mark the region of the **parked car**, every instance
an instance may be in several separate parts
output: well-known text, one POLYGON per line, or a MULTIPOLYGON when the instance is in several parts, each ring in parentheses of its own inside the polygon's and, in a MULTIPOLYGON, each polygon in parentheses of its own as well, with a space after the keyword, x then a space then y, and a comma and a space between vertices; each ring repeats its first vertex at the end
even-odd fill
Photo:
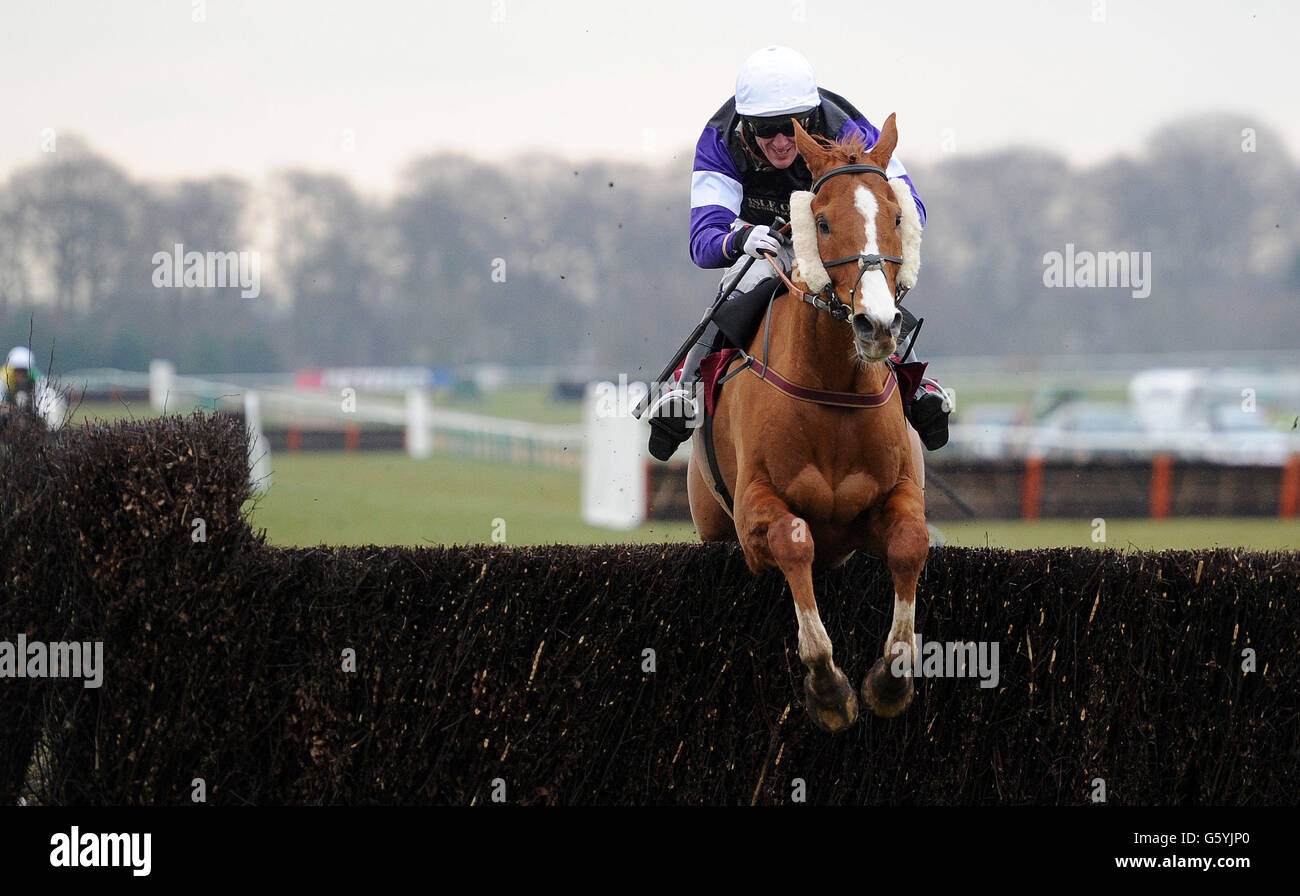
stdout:
POLYGON ((1271 428, 1261 413, 1244 411, 1238 404, 1220 404, 1210 408, 1200 458, 1216 463, 1247 466, 1282 466, 1290 452, 1297 450, 1292 440, 1284 433, 1271 428))
POLYGON ((1025 423, 1026 413, 1022 406, 1009 403, 987 403, 974 405, 957 413, 952 430, 952 445, 961 449, 961 453, 984 460, 996 460, 1009 455, 1020 427, 1025 423))
POLYGON ((1060 406, 1046 416, 1029 439, 1026 448, 1028 456, 1054 460, 1065 460, 1082 463, 1104 458, 1111 459, 1139 458, 1149 454, 1149 444, 1143 427, 1127 405, 1106 402, 1078 401, 1060 406))

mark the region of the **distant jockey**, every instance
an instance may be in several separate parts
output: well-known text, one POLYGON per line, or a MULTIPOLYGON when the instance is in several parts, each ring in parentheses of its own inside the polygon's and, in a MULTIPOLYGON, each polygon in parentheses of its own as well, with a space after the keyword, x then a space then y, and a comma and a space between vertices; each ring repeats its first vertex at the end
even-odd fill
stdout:
MULTIPOLYGON (((748 57, 737 77, 735 93, 710 119, 697 143, 691 186, 690 251, 693 262, 703 268, 728 268, 728 275, 743 266, 748 257, 757 258, 727 303, 768 286, 776 275, 763 255, 772 252, 788 274, 794 262, 791 248, 769 229, 778 215, 788 221, 790 193, 811 189, 812 177, 795 144, 792 117, 809 133, 835 140, 859 133, 869 147, 876 143, 880 131, 843 97, 817 86, 811 65, 802 55, 786 47, 770 46, 748 57)), ((650 449, 653 456, 665 461, 690 434, 689 425, 699 412, 694 396, 700 375, 700 363, 720 335, 712 323, 687 354, 676 386, 653 404, 648 415, 652 426, 650 449)), ((929 450, 946 445, 951 401, 936 380, 924 378, 908 409, 908 418, 929 450)), ((901 177, 910 187, 923 226, 926 219, 926 209, 897 154, 886 168, 889 178, 901 177)))
POLYGON ((0 371, 0 403, 22 407, 33 407, 38 381, 42 374, 35 366, 31 351, 26 346, 16 346, 9 352, 5 366, 0 371))

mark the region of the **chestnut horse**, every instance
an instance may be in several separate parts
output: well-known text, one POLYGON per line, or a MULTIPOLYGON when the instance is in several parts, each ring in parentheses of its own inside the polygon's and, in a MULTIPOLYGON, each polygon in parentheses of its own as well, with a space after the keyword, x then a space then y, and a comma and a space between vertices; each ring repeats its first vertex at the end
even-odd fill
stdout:
POLYGON ((928 548, 919 442, 904 419, 899 385, 885 360, 896 350, 901 322, 896 300, 914 284, 919 259, 920 223, 907 185, 884 174, 897 142, 895 118, 890 114, 873 148, 860 142, 836 143, 809 136, 796 122, 796 145, 816 180, 812 191, 791 196, 791 216, 797 261, 787 284, 797 291, 774 299, 749 349, 749 372, 733 372, 718 399, 712 424, 717 467, 735 506, 731 513, 715 489, 702 438, 694 438, 688 473, 688 491, 694 524, 704 541, 738 540, 751 573, 779 566, 791 587, 799 628, 798 651, 808 673, 804 682, 806 708, 817 727, 834 733, 852 726, 859 708, 854 690, 833 660, 832 644, 819 616, 811 570, 841 565, 859 548, 886 561, 895 585, 893 620, 883 655, 864 678, 861 696, 876 715, 895 716, 908 707, 915 689, 909 672, 915 668, 914 600, 928 548), (904 649, 910 653, 905 676, 895 678, 889 667, 904 649), (832 392, 841 400, 822 404, 832 392))

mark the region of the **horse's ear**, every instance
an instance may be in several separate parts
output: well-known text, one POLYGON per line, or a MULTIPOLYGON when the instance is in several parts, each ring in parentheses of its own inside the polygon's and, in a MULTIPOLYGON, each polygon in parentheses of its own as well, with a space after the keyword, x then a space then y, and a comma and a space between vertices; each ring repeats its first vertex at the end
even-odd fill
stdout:
POLYGON ((883 169, 887 168, 888 164, 897 144, 897 134, 895 114, 891 113, 884 123, 876 143, 869 152, 869 157, 874 164, 883 169))
POLYGON ((807 133, 797 120, 794 121, 796 147, 815 179, 834 165, 831 151, 823 146, 817 139, 807 133))

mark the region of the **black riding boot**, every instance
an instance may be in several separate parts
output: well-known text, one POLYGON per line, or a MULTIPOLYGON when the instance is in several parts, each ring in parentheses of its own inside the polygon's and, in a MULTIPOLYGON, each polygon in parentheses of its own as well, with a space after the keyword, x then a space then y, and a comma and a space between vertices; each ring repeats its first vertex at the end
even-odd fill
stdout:
MULTIPOLYGON (((952 399, 936 379, 921 376, 920 381, 909 402, 905 402, 905 415, 920 437, 925 448, 932 451, 944 446, 949 439, 948 426, 948 417, 953 409, 952 399)), ((921 363, 915 349, 915 343, 922 323, 907 309, 900 305, 898 309, 902 312, 903 326, 900 335, 900 351, 904 351, 902 362, 897 354, 889 359, 898 375, 902 368, 921 363), (906 343, 906 351, 902 347, 902 343, 906 343)), ((907 378, 899 376, 899 384, 914 382, 917 373, 907 378)))
MULTIPOLYGON (((953 408, 951 398, 937 380, 929 377, 923 377, 905 408, 905 415, 920 437, 925 448, 932 451, 944 446, 949 439, 948 418, 953 408)), ((919 362, 914 351, 909 351, 908 365, 919 362)), ((902 366, 894 356, 890 359, 897 367, 902 366)))
POLYGON ((651 455, 661 461, 667 461, 676 451, 679 445, 691 436, 692 426, 697 426, 704 409, 700 401, 695 400, 702 361, 712 350, 719 336, 719 329, 711 321, 698 341, 689 350, 676 384, 651 406, 648 419, 651 429, 649 448, 651 455))
POLYGON ((749 345, 775 292, 782 285, 779 278, 772 276, 761 280, 744 292, 735 292, 719 307, 700 338, 691 348, 684 361, 678 387, 663 397, 651 410, 649 420, 651 426, 650 453, 659 460, 667 460, 681 443, 691 436, 691 428, 702 424, 704 414, 703 397, 699 395, 700 364, 709 353, 727 345, 745 346, 749 345))
POLYGON ((948 419, 952 409, 951 399, 937 381, 928 377, 923 379, 909 406, 908 418, 920 437, 927 450, 933 451, 944 446, 949 440, 948 419))

